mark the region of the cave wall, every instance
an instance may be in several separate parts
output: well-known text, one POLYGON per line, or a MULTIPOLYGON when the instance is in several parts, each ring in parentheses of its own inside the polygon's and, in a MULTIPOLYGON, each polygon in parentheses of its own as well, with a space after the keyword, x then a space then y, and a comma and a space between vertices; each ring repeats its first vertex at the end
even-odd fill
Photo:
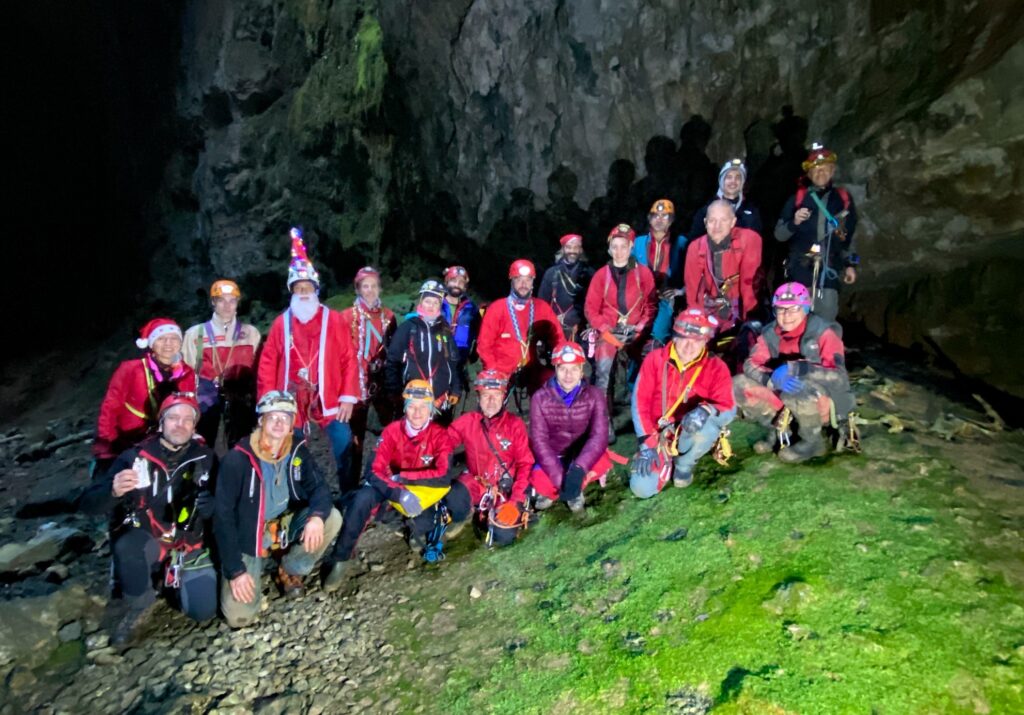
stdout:
POLYGON ((863 217, 858 236, 863 263, 858 284, 846 293, 846 314, 897 345, 920 345, 968 374, 1022 396, 1024 389, 1006 346, 1019 342, 1022 307, 1006 269, 1019 259, 1022 224, 1022 22, 1012 2, 918 4, 902 0, 853 3, 664 2, 569 0, 446 0, 377 3, 370 0, 216 0, 185 5, 176 117, 180 138, 150 223, 162 248, 153 264, 180 267, 154 275, 155 293, 178 292, 182 270, 196 286, 222 274, 240 277, 259 300, 280 306, 288 224, 304 224, 329 290, 346 283, 359 263, 371 260, 412 279, 456 255, 474 271, 477 290, 502 287, 482 274, 519 251, 545 263, 557 236, 570 229, 586 233, 591 251, 599 251, 609 223, 642 220, 643 208, 663 191, 673 192, 683 216, 702 202, 719 162, 745 154, 752 172, 751 191, 773 211, 790 191, 803 140, 823 139, 840 154, 839 180, 849 186, 863 217), (796 147, 785 145, 785 121, 805 127, 796 147), (798 116, 779 122, 784 104, 798 116))

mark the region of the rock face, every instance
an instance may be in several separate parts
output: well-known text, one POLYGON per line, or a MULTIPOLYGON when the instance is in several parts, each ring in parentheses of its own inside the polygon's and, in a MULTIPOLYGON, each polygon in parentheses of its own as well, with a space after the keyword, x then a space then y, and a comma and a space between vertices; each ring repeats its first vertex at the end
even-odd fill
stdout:
POLYGON ((188 3, 182 26, 181 76, 177 99, 181 145, 168 164, 154 224, 167 240, 153 264, 182 266, 155 278, 154 293, 174 296, 183 271, 197 287, 218 274, 242 278, 252 296, 280 306, 288 224, 303 223, 328 286, 346 283, 362 261, 382 262, 390 273, 420 279, 456 254, 477 273, 476 288, 501 289, 502 280, 480 280, 484 269, 521 252, 545 264, 558 234, 581 231, 596 255, 612 222, 640 222, 651 200, 668 194, 679 206, 678 228, 689 234, 689 216, 709 197, 722 160, 744 154, 751 172, 749 189, 770 222, 791 192, 807 142, 820 138, 840 153, 840 181, 848 185, 863 217, 858 239, 863 266, 858 284, 848 292, 848 314, 888 340, 907 346, 921 345, 961 370, 1021 397, 1024 383, 1000 350, 1024 314, 1009 285, 1022 266, 1022 89, 1022 25, 1010 2, 922 5, 906 2, 766 4, 725 2, 680 5, 534 0, 438 0, 431 2, 217 0, 188 3))

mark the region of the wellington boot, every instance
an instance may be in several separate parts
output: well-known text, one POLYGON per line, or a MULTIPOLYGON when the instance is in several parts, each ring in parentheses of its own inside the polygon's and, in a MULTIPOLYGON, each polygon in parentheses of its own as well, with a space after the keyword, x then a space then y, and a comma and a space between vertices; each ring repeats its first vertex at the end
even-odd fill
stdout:
POLYGON ((789 464, 794 464, 801 463, 813 458, 824 456, 828 451, 828 447, 823 439, 819 430, 812 435, 809 435, 795 444, 781 449, 778 454, 780 461, 789 464))
POLYGON ((111 645, 118 647, 126 647, 133 643, 151 617, 157 605, 157 597, 155 592, 149 591, 144 595, 125 600, 124 613, 113 629, 110 640, 111 645))
POLYGON ((345 579, 345 575, 348 569, 349 561, 337 561, 327 567, 322 576, 322 589, 329 593, 338 590, 342 585, 345 579))
POLYGON ((585 511, 585 502, 584 497, 582 494, 575 498, 568 500, 566 503, 571 512, 578 515, 585 511))
POLYGON ((543 511, 549 509, 555 502, 555 500, 539 494, 534 498, 534 509, 537 511, 543 511))

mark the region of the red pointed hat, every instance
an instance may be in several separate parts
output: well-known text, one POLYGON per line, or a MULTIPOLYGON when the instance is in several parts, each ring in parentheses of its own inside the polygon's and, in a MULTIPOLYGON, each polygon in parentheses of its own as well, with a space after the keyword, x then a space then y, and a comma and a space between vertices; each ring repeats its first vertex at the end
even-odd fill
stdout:
POLYGON ((147 323, 140 331, 140 338, 136 339, 135 344, 141 349, 152 348, 156 340, 163 335, 170 334, 176 334, 181 340, 182 336, 182 332, 179 326, 172 320, 168 318, 154 318, 147 323))

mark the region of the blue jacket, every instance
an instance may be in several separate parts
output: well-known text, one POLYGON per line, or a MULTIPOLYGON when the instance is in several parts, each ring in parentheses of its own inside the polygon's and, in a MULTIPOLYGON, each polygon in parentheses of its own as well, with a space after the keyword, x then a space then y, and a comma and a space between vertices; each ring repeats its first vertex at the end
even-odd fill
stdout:
MULTIPOLYGON (((665 286, 658 286, 659 290, 666 287, 679 288, 683 286, 683 270, 688 240, 686 236, 680 234, 674 241, 671 247, 667 282, 665 286)), ((637 262, 646 267, 651 268, 648 264, 648 246, 651 239, 650 234, 645 234, 636 238, 632 253, 637 262)))
POLYGON ((467 297, 463 297, 456 309, 456 319, 453 326, 452 321, 452 307, 447 300, 442 300, 442 314, 446 323, 451 327, 454 342, 459 352, 459 364, 464 364, 469 358, 479 333, 481 320, 479 309, 473 301, 467 297))

